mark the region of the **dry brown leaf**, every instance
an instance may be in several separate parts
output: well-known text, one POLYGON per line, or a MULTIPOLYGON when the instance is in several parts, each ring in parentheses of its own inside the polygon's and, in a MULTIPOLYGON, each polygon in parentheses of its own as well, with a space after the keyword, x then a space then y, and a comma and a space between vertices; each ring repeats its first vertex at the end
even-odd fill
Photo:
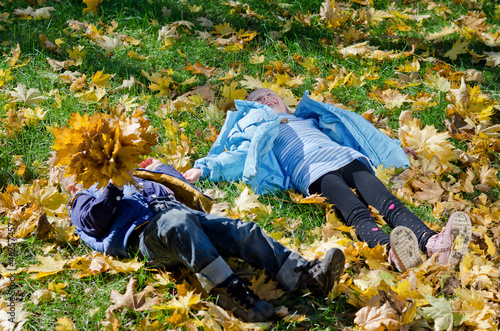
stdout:
POLYGON ((120 294, 117 290, 112 290, 110 298, 113 304, 113 305, 108 308, 112 311, 123 307, 129 309, 140 311, 151 310, 154 305, 158 305, 162 301, 160 297, 156 296, 156 290, 151 286, 147 286, 140 292, 136 293, 135 290, 136 278, 130 278, 128 285, 124 294, 120 294))
POLYGON ((416 179, 412 181, 412 186, 421 190, 415 193, 415 197, 419 200, 423 202, 436 203, 441 201, 441 197, 444 192, 439 183, 426 178, 422 178, 419 180, 416 179))
POLYGON ((397 330, 401 327, 398 316, 395 310, 387 303, 385 303, 381 306, 366 306, 361 309, 356 313, 356 317, 354 321, 362 330, 373 331, 383 331, 387 329, 392 330, 397 330))

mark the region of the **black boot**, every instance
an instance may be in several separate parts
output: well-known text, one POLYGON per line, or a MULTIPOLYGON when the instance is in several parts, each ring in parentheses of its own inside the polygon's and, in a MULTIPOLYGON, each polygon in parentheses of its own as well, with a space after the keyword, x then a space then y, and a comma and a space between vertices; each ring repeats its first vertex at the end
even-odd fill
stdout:
POLYGON ((302 272, 299 278, 296 288, 303 289, 308 289, 315 296, 319 298, 327 296, 333 288, 336 283, 338 284, 339 281, 344 269, 345 257, 342 251, 336 248, 331 248, 326 254, 322 260, 316 259, 307 263, 308 264, 296 268, 294 272, 302 272))
POLYGON ((251 289, 247 287, 241 279, 237 275, 233 274, 224 281, 211 290, 210 294, 217 298, 217 304, 224 309, 232 312, 237 317, 247 322, 263 322, 274 314, 274 307, 269 303, 260 299, 251 289))

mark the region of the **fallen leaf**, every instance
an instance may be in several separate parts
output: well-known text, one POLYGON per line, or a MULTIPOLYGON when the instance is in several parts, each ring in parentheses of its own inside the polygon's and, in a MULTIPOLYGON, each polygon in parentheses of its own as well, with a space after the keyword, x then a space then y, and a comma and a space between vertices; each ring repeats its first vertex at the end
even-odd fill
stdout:
POLYGON ((151 286, 146 286, 141 292, 135 293, 135 285, 138 279, 134 278, 130 278, 130 279, 125 292, 122 296, 117 290, 112 290, 111 293, 110 300, 112 301, 113 305, 109 307, 110 311, 122 308, 122 307, 134 310, 139 311, 151 310, 153 306, 161 303, 161 297, 155 296, 156 290, 151 286))
POLYGON ((73 322, 70 318, 66 317, 61 317, 57 318, 56 326, 54 329, 57 331, 71 331, 76 330, 73 322))
POLYGON ((94 14, 98 13, 98 6, 104 1, 102 0, 83 0, 83 3, 85 3, 87 7, 83 9, 83 13, 90 12, 94 13, 94 14))
POLYGON ((434 321, 434 331, 446 330, 451 331, 453 326, 453 316, 452 309, 449 302, 444 298, 435 298, 430 296, 426 296, 427 301, 431 304, 431 307, 423 307, 421 308, 423 316, 430 319, 434 321))
POLYGON ((254 276, 251 281, 250 289, 254 290, 254 293, 258 295, 260 299, 267 301, 277 299, 283 296, 285 293, 283 290, 279 289, 278 282, 269 278, 264 271, 258 276, 254 276))
POLYGON ((384 303, 381 307, 373 306, 367 306, 360 309, 356 314, 356 318, 354 319, 354 323, 355 323, 364 330, 373 331, 394 330, 398 330, 401 326, 396 311, 390 307, 389 303, 384 303))
POLYGON ((44 277, 55 274, 64 270, 64 266, 69 262, 69 260, 63 259, 59 253, 55 253, 54 257, 50 256, 42 256, 38 255, 36 258, 41 263, 38 265, 31 265, 25 272, 32 273, 36 272, 37 274, 30 277, 36 279, 44 277))
POLYGON ((39 106, 39 103, 44 101, 46 98, 40 94, 39 90, 35 88, 31 88, 27 91, 24 84, 19 84, 14 90, 9 92, 14 99, 13 102, 22 102, 28 106, 39 106))

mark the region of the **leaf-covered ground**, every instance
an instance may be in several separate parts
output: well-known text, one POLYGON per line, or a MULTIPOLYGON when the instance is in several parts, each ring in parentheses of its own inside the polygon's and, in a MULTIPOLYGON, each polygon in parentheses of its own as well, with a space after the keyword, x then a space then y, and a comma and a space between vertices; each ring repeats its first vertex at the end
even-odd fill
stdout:
MULTIPOLYGON (((496 330, 500 322, 500 208, 499 197, 500 139, 500 5, 488 0, 419 1, 321 0, 288 1, 84 0, 0 0, 0 147, 0 247, 0 330, 87 330, 237 329, 496 330), (355 239, 351 229, 344 226, 320 197, 305 198, 292 191, 276 195, 257 196, 240 183, 196 184, 215 199, 214 212, 259 223, 270 235, 312 260, 334 246, 343 249, 348 263, 340 284, 326 300, 317 300, 303 292, 284 293, 272 279, 239 261, 230 261, 235 271, 252 282, 252 287, 262 298, 272 301, 277 310, 276 319, 262 324, 246 324, 217 307, 200 289, 192 275, 182 270, 171 272, 151 269, 138 260, 118 260, 90 250, 75 237, 66 208, 69 197, 61 188, 51 165, 51 146, 71 156, 68 141, 77 141, 93 118, 121 118, 122 131, 126 133, 127 116, 144 112, 159 140, 150 155, 172 164, 180 171, 189 169, 197 158, 206 154, 219 133, 226 111, 256 87, 273 88, 292 110, 307 89, 312 98, 360 113, 382 131, 416 151, 408 170, 377 169, 377 175, 403 202, 432 228, 439 231, 453 211, 466 211, 473 223, 473 238, 467 254, 457 270, 436 264, 431 256, 419 267, 401 274, 388 264, 384 247, 370 248, 355 239), (62 140, 68 122, 75 134, 62 140)), ((107 137, 102 146, 114 146, 118 139, 107 137)), ((108 168, 108 176, 120 176, 108 168)))

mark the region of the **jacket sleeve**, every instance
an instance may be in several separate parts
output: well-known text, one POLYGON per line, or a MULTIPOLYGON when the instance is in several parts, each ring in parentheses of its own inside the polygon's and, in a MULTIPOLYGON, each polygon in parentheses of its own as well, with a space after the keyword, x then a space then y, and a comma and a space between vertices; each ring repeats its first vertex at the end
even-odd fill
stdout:
POLYGON ((228 180, 227 181, 239 180, 242 179, 245 161, 248 154, 248 143, 246 147, 241 145, 239 149, 231 151, 226 151, 220 154, 213 155, 209 155, 196 161, 193 167, 203 170, 202 178, 207 178, 211 181, 215 182, 228 180))
POLYGON ((279 118, 272 109, 264 105, 253 102, 241 100, 234 100, 238 112, 229 112, 220 134, 207 156, 196 161, 194 167, 202 170, 202 178, 207 178, 212 181, 231 181, 242 180, 251 186, 253 191, 260 194, 276 187, 283 187, 285 183, 284 176, 272 151, 273 142, 279 132, 279 118))
POLYGON ((195 161, 194 168, 202 169, 202 178, 206 178, 214 182, 222 181, 241 180, 243 175, 244 167, 247 157, 250 144, 253 137, 253 131, 264 118, 256 118, 255 114, 250 114, 252 107, 241 107, 237 101, 236 105, 239 111, 228 111, 226 117, 225 121, 220 133, 207 156, 195 161))
POLYGON ((100 194, 98 190, 92 189, 86 190, 76 195, 71 202, 71 222, 84 232, 94 237, 100 237, 106 234, 111 227, 115 220, 115 216, 119 209, 120 202, 123 196, 123 191, 109 183, 100 194))

